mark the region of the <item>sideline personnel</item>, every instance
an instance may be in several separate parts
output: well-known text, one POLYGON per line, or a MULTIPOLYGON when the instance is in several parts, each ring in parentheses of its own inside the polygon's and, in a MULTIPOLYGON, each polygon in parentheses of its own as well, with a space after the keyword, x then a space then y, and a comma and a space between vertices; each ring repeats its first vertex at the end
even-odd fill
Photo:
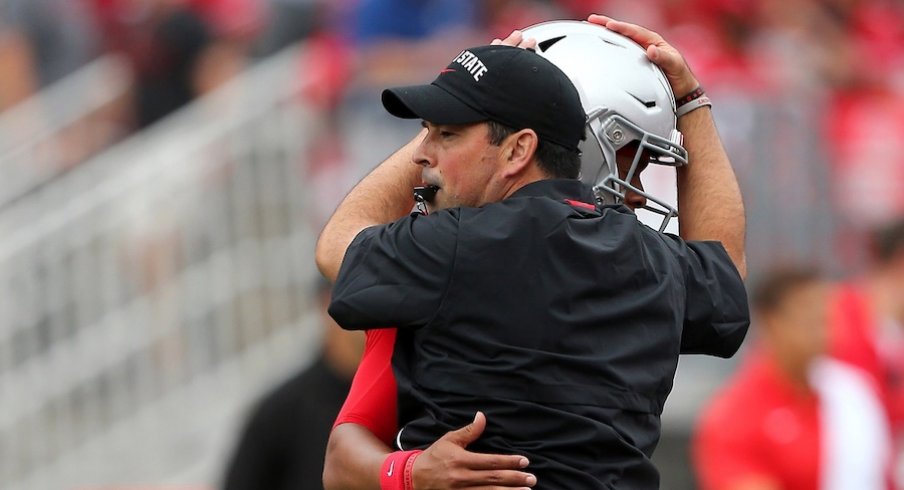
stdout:
MULTIPOLYGON (((688 135, 688 152, 694 162, 679 174, 682 238, 661 234, 641 224, 624 204, 597 207, 590 189, 576 180, 580 166, 576 147, 583 134, 584 114, 574 88, 562 72, 532 52, 501 46, 472 48, 447 67, 433 85, 390 90, 384 94, 384 104, 395 116, 424 118, 427 132, 375 169, 346 198, 324 230, 317 247, 318 266, 329 279, 338 278, 331 312, 345 328, 400 327, 393 361, 399 385, 400 419, 407 422, 398 439, 401 448, 424 447, 469 420, 475 408, 485 408, 491 422, 474 450, 527 455, 543 488, 658 487, 658 474, 649 460, 659 436, 659 415, 671 385, 683 334, 698 339, 700 351, 728 357, 740 346, 748 321, 743 283, 743 209, 734 177, 706 107, 685 114, 679 127, 688 135), (424 183, 437 187, 430 216, 404 215, 413 204, 409 188, 424 183)), ((680 55, 653 32, 594 16, 590 19, 637 40, 663 69, 676 93, 689 93, 698 85, 680 55)), ((419 487, 416 469, 421 459, 408 458, 403 472, 419 487)), ((390 477, 397 460, 387 457, 390 477)))

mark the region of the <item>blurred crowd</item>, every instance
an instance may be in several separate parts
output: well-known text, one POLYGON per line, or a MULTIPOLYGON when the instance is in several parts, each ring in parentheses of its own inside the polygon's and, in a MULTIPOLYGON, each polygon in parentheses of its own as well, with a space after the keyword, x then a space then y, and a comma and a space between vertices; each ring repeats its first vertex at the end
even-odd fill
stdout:
MULTIPOLYGON (((0 5, 0 113, 12 107, 99 56, 112 53, 124 59, 130 74, 129 90, 103 113, 102 134, 91 138, 90 148, 68 148, 60 153, 66 167, 155 122, 195 98, 213 90, 260 59, 302 39, 309 45, 298 76, 317 80, 306 92, 309 103, 336 114, 355 91, 428 77, 463 45, 479 44, 535 22, 559 18, 584 18, 592 11, 653 27, 682 50, 711 93, 723 93, 721 115, 734 119, 726 135, 743 183, 748 160, 765 159, 788 166, 807 157, 830 165, 832 211, 858 234, 904 211, 904 193, 896 192, 904 183, 904 119, 904 4, 899 0, 133 0, 1 0, 0 5), (765 109, 773 111, 771 129, 760 129, 757 137, 748 132, 743 114, 755 114, 765 109), (757 144, 783 147, 779 154, 746 148, 748 138, 764 139, 757 144), (811 141, 795 153, 792 140, 802 134, 811 141)), ((841 244, 839 253, 844 261, 854 263, 864 258, 841 244)), ((863 242, 853 241, 848 247, 861 247, 863 242)))
POLYGON ((460 39, 478 42, 507 34, 511 29, 554 18, 582 18, 594 11, 653 27, 683 50, 702 80, 713 86, 729 85, 766 93, 829 91, 836 121, 829 129, 837 137, 852 135, 859 110, 867 110, 874 116, 900 121, 900 94, 904 89, 904 4, 893 0, 428 0, 2 0, 0 8, 0 112, 104 53, 122 53, 129 61, 135 82, 131 124, 140 129, 242 70, 250 61, 305 38, 316 38, 330 54, 318 59, 318 63, 342 64, 327 81, 338 88, 354 74, 363 70, 378 81, 394 78, 406 79, 409 71, 421 69, 425 58, 460 39), (875 113, 887 106, 888 116, 875 113))

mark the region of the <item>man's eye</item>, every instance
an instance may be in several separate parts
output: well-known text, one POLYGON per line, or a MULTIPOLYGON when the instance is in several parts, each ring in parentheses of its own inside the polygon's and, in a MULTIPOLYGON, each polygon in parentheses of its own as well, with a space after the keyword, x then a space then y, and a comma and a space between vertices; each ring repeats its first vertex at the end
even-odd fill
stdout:
POLYGON ((449 137, 454 136, 454 133, 449 131, 440 131, 440 136, 444 138, 448 138, 449 137))

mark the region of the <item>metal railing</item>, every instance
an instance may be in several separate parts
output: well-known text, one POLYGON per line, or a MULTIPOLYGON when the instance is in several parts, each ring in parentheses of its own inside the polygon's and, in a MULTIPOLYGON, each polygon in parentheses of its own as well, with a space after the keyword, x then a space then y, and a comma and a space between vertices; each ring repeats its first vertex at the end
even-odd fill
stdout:
POLYGON ((116 117, 116 105, 123 103, 131 84, 131 73, 123 57, 110 54, 99 58, 7 111, 0 113, 0 209, 88 158, 121 136, 124 122, 116 117))
POLYGON ((206 484, 212 480, 241 406, 280 374, 310 359, 318 344, 317 317, 309 305, 314 277, 312 216, 307 209, 305 165, 299 164, 311 138, 316 138, 315 115, 303 105, 297 65, 301 52, 295 48, 262 62, 224 88, 155 127, 115 147, 10 204, 0 216, 0 401, 0 487, 8 489, 72 488, 86 485, 160 483, 175 477, 206 484))

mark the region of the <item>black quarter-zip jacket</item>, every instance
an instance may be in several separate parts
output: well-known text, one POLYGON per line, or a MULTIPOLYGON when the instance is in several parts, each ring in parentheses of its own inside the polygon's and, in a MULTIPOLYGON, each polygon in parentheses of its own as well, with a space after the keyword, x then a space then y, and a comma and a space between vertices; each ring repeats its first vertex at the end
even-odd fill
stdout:
POLYGON ((640 222, 624 205, 596 207, 590 189, 576 180, 556 179, 528 184, 503 201, 476 208, 453 208, 426 216, 413 214, 395 222, 362 230, 348 249, 333 292, 330 314, 346 329, 399 328, 392 362, 399 393, 400 449, 425 448, 448 431, 469 423, 478 409, 487 413, 487 431, 469 450, 528 456, 540 489, 656 489, 660 478, 650 459, 660 436, 660 416, 672 385, 680 352, 730 357, 740 347, 750 322, 745 287, 723 246, 717 242, 694 242, 658 232, 640 222))

